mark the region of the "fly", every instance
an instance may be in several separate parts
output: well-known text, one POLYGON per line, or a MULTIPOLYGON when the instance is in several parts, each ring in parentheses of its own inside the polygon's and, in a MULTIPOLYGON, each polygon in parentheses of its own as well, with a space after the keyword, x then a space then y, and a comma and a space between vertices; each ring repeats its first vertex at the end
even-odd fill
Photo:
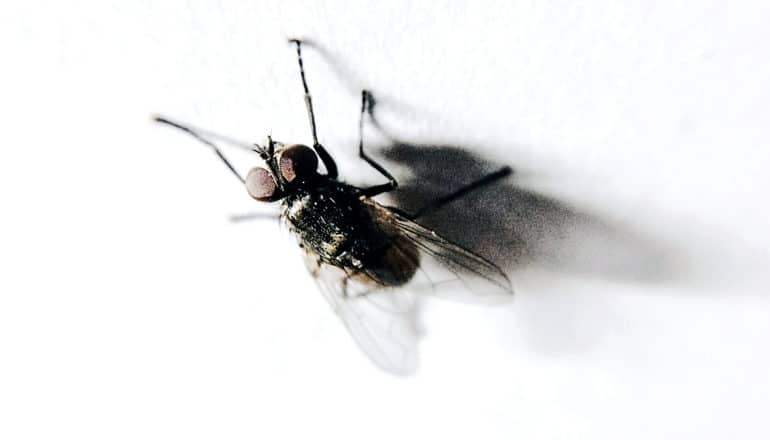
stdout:
POLYGON ((363 127, 366 111, 371 102, 370 92, 362 90, 358 151, 358 156, 385 178, 388 182, 363 188, 350 185, 338 180, 338 168, 333 158, 318 140, 312 98, 307 85, 299 40, 289 40, 295 45, 313 143, 311 147, 300 144, 285 144, 268 137, 265 145, 248 145, 160 117, 156 121, 184 131, 210 147, 236 178, 243 183, 249 195, 258 201, 279 204, 280 219, 295 236, 303 252, 306 265, 317 286, 357 343, 375 364, 394 374, 410 374, 417 366, 417 340, 415 292, 427 291, 440 296, 462 295, 494 301, 509 298, 513 293, 509 279, 500 268, 488 260, 443 238, 417 222, 420 217, 510 174, 510 168, 506 167, 444 196, 411 214, 379 203, 373 197, 395 190, 398 185, 396 179, 364 150, 363 127), (254 151, 263 163, 253 168, 243 177, 209 137, 254 151), (319 172, 319 158, 326 172, 319 172))

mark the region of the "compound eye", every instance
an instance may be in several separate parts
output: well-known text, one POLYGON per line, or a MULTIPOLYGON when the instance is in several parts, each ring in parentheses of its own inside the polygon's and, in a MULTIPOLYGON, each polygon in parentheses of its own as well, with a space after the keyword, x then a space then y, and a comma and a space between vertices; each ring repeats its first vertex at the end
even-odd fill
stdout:
POLYGON ((314 151, 309 147, 302 145, 293 145, 284 149, 279 160, 279 167, 281 175, 286 181, 290 183, 296 179, 303 179, 315 175, 317 171, 318 163, 318 159, 314 151))
POLYGON ((255 167, 249 171, 245 179, 246 188, 250 196, 260 201, 271 201, 275 196, 277 192, 277 185, 270 172, 263 168, 255 167))

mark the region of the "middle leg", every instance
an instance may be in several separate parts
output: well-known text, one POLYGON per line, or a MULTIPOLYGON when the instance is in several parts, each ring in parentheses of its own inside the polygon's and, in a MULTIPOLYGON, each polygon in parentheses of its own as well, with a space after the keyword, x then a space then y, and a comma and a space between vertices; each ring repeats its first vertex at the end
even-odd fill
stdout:
POLYGON ((359 157, 368 163, 372 167, 389 180, 388 183, 372 186, 364 189, 363 191, 364 195, 371 197, 380 194, 391 191, 397 188, 398 184, 395 178, 381 165, 365 153, 363 145, 363 127, 364 117, 370 102, 371 96, 367 90, 363 90, 362 95, 361 110, 359 124, 359 157))

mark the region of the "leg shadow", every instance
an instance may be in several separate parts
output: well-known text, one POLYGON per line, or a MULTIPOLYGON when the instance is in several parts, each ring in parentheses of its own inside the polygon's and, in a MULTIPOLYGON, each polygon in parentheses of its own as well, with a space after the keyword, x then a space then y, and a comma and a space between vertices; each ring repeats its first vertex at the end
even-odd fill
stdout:
MULTIPOLYGON (((673 251, 650 239, 607 223, 564 202, 517 185, 515 168, 513 176, 474 191, 434 212, 420 218, 419 222, 454 242, 492 260, 503 268, 513 269, 535 264, 556 270, 608 279, 643 282, 658 282, 671 281, 677 272, 673 251)), ((507 165, 489 161, 474 153, 469 146, 417 144, 402 141, 389 134, 377 120, 375 111, 376 99, 370 96, 367 112, 373 126, 391 142, 380 153, 390 161, 406 169, 408 175, 391 195, 396 206, 408 212, 413 212, 443 196, 507 165)))
MULTIPOLYGON (((670 257, 671 253, 651 240, 613 226, 564 202, 518 186, 515 174, 505 180, 477 190, 431 214, 419 219, 420 223, 435 230, 447 238, 492 260, 506 269, 520 268, 531 264, 603 278, 649 282, 670 281, 675 275, 675 266, 670 257)), ((395 205, 407 211, 413 211, 435 199, 500 168, 502 164, 492 163, 472 153, 469 147, 437 145, 418 145, 395 141, 381 152, 387 159, 407 169, 409 175, 392 195, 395 205)))

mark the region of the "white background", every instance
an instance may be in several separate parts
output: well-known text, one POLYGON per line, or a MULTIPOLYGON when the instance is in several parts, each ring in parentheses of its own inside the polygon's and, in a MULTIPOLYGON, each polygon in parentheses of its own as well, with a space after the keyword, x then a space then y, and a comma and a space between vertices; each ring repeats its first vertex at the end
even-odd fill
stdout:
MULTIPOLYGON (((766 2, 500 2, 300 2, 284 0, 273 2, 54 2, 3 6, 0 21, 2 147, 0 155, 0 438, 7 438, 561 438, 767 438, 770 383, 770 299, 768 207, 770 188, 770 12, 766 2), (295 61, 286 36, 309 37, 328 53, 307 50, 306 64, 317 107, 320 138, 339 159, 343 175, 358 183, 379 181, 354 158, 359 91, 367 86, 380 98, 379 115, 387 131, 410 142, 461 145, 488 161, 512 165, 518 173, 506 184, 559 203, 573 222, 547 228, 537 245, 541 256, 507 267, 519 296, 509 307, 489 308, 431 301, 425 312, 421 370, 407 379, 388 376, 366 361, 318 294, 289 237, 272 222, 231 224, 226 216, 253 210, 256 205, 211 153, 187 136, 149 123, 156 111, 247 140, 261 141, 269 133, 282 140, 310 142, 295 61)), ((519 224, 538 229, 541 219, 527 215, 519 224)), ((373 148, 387 144, 372 135, 373 148)))

